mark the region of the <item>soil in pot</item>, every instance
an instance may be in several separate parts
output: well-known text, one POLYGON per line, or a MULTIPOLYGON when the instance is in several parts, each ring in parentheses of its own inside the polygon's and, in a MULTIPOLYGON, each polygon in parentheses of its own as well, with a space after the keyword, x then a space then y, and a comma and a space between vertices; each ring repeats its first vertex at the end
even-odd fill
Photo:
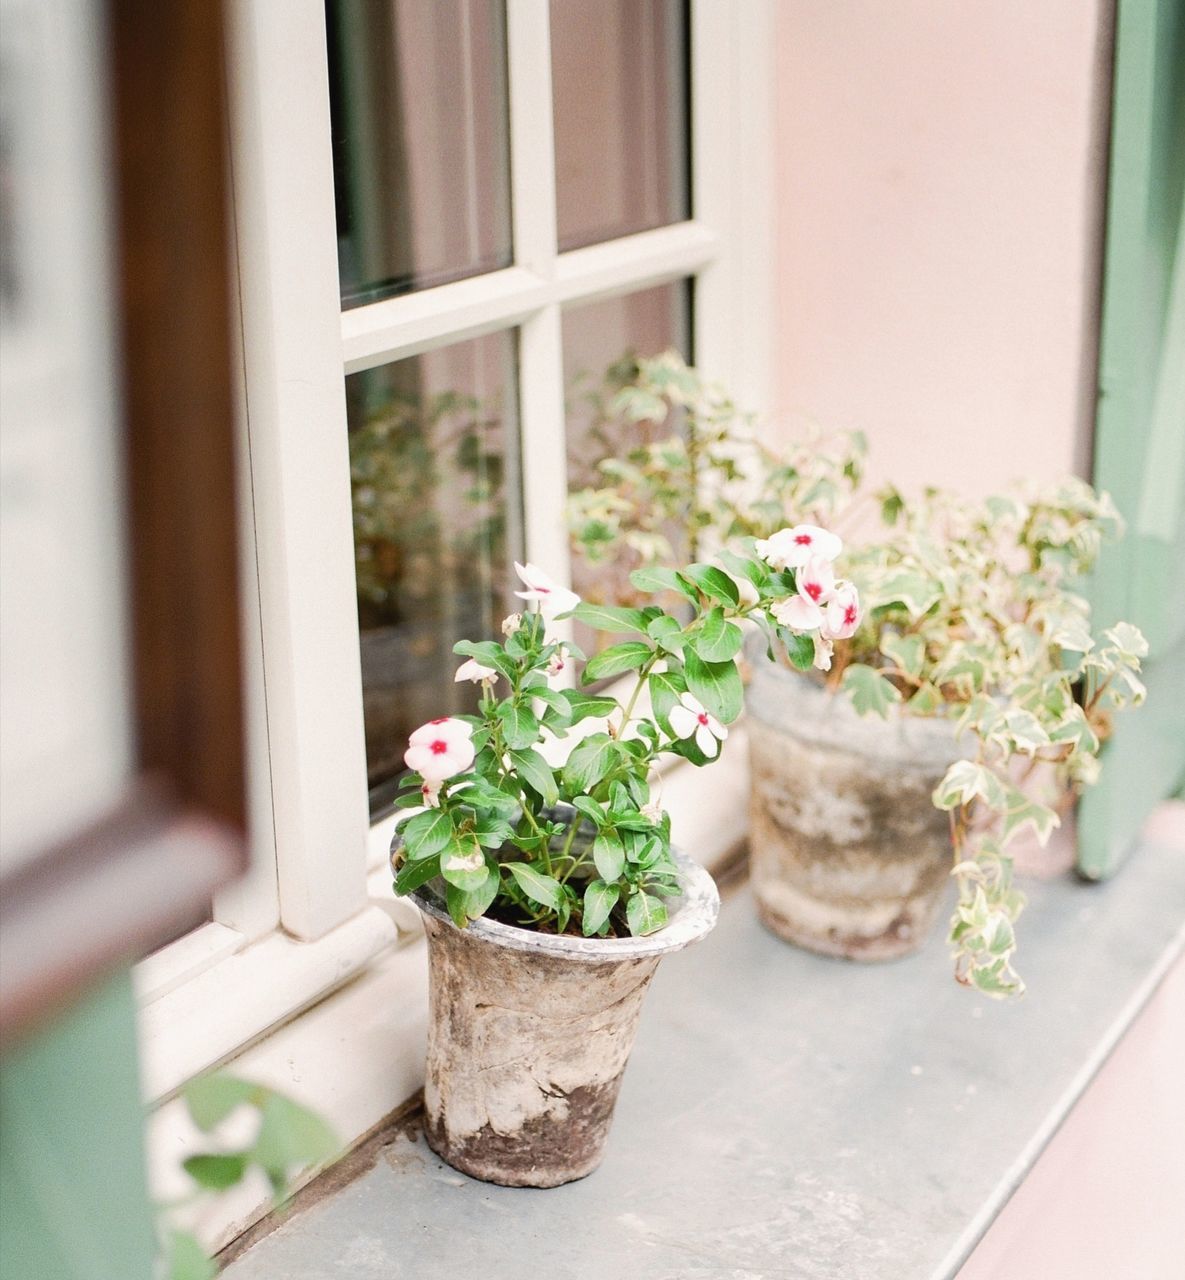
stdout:
POLYGON ((948 721, 890 713, 889 720, 859 717, 844 697, 829 694, 818 681, 771 662, 754 654, 747 706, 752 771, 750 849, 752 884, 760 920, 780 938, 823 954, 868 961, 886 960, 910 953, 922 946, 945 898, 952 864, 948 814, 934 808, 930 796, 950 764, 964 754, 948 721))
POLYGON ((670 923, 647 938, 600 939, 542 934, 483 918, 460 930, 428 888, 413 895, 423 914, 429 949, 430 1008, 425 1093, 425 1131, 429 1145, 450 1165, 476 1178, 511 1186, 551 1187, 587 1176, 601 1163, 620 1084, 632 1046, 645 993, 661 958, 703 937, 715 923, 720 901, 710 875, 680 855, 684 894, 669 903, 670 923))

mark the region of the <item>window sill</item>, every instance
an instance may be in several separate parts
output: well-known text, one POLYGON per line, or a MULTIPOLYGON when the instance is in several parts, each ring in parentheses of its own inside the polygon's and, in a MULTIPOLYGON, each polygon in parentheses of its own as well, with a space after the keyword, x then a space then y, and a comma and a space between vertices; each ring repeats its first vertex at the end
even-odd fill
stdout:
POLYGON ((594 1176, 557 1193, 535 1194, 476 1183, 444 1167, 420 1142, 398 1135, 343 1189, 289 1219, 228 1266, 226 1280, 300 1280, 340 1275, 443 1277, 455 1274, 457 1230, 480 1233, 483 1270, 492 1277, 521 1275, 523 1242, 529 1242, 535 1269, 586 1278, 610 1274, 668 1276, 723 1272, 752 1278, 788 1269, 798 1275, 953 1277, 1182 950, 1185 897, 1178 846, 1146 843, 1114 881, 1101 887, 1069 879, 1030 887, 1022 960, 1031 995, 1011 1006, 974 999, 950 982, 940 932, 919 956, 888 965, 853 967, 781 945, 757 925, 745 892, 726 903, 719 928, 705 943, 663 966, 654 985, 622 1092, 606 1162, 594 1176))

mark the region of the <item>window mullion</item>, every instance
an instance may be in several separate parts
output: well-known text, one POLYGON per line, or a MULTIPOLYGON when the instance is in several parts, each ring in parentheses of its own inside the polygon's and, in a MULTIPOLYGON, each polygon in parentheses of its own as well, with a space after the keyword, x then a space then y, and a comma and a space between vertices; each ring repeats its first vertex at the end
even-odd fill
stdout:
POLYGON ((268 746, 270 754, 281 924, 300 940, 318 938, 364 907, 367 812, 346 419, 342 364, 324 8, 317 0, 275 6, 267 0, 240 0, 230 6, 234 201, 238 241, 248 427, 259 574, 268 746))
POLYGON ((549 0, 509 0, 507 10, 512 218, 515 262, 549 281, 554 273, 557 243, 549 0))

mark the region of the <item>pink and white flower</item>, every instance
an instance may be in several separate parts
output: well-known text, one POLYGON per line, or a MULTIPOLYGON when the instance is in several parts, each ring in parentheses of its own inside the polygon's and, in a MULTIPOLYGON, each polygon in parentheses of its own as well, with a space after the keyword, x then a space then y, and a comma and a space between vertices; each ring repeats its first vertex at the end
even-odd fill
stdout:
POLYGON ((581 601, 577 594, 555 582, 550 576, 529 561, 525 566, 515 561, 515 569, 527 590, 513 593, 520 599, 537 602, 541 613, 549 619, 561 613, 571 612, 581 601))
POLYGON ((859 601, 857 590, 851 582, 839 581, 827 602, 822 630, 824 637, 830 640, 846 639, 853 635, 859 625, 860 617, 859 601))
POLYGON ((547 675, 550 680, 554 680, 560 677, 566 668, 570 654, 565 645, 560 644, 548 660, 547 675))
POLYGON ((835 583, 834 573, 830 561, 817 554, 807 559, 796 573, 797 595, 778 602, 770 609, 778 621, 796 631, 803 632, 817 630, 823 626, 825 619, 823 608, 831 596, 835 583))
POLYGON ((438 791, 440 783, 470 768, 475 758, 475 752, 471 740, 473 729, 469 723, 453 717, 444 717, 425 724, 412 733, 404 759, 409 768, 419 773, 426 783, 435 785, 438 791))
POLYGON ((775 570, 796 569, 802 566, 812 557, 820 557, 831 563, 842 553, 843 543, 838 536, 820 527, 807 524, 802 524, 776 531, 769 539, 756 540, 756 552, 775 570))
POLYGON ((501 625, 501 630, 503 635, 508 637, 516 632, 522 624, 523 618, 523 614, 515 612, 509 615, 504 619, 501 625))
POLYGON ((680 702, 670 711, 669 720, 672 731, 680 740, 694 737, 697 748, 709 759, 715 758, 719 749, 719 742, 727 738, 728 730, 719 720, 706 710, 696 697, 689 692, 680 694, 680 702))
POLYGON ((440 780, 436 782, 424 782, 420 789, 424 805, 428 808, 440 808, 440 792, 443 784, 440 780))
POLYGON ((470 658, 457 669, 454 678, 454 682, 459 682, 467 680, 474 683, 495 681, 498 674, 495 669, 487 667, 479 663, 475 658, 470 658))

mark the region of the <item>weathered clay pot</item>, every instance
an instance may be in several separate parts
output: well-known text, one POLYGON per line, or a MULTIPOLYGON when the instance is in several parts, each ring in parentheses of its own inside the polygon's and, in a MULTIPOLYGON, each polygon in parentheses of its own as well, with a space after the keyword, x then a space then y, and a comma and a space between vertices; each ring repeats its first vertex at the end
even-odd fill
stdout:
POLYGON ((413 896, 423 915, 429 950, 429 1023, 425 1094, 425 1130, 429 1145, 450 1165, 476 1178, 511 1186, 552 1187, 587 1176, 600 1164, 622 1076, 630 1053, 645 992, 661 958, 703 937, 715 924, 720 900, 710 875, 689 859, 676 855, 685 886, 681 898, 669 901, 670 923, 658 933, 642 938, 598 939, 541 934, 483 918, 460 930, 427 887, 413 896))
POLYGON ((776 935, 815 952, 861 960, 886 960, 920 948, 940 907, 952 864, 948 814, 935 809, 930 796, 951 762, 963 755, 949 721, 890 713, 889 720, 859 717, 844 696, 832 696, 815 680, 769 661, 763 653, 752 656, 752 674, 747 701, 752 776, 750 845, 751 879, 760 919, 776 935))

